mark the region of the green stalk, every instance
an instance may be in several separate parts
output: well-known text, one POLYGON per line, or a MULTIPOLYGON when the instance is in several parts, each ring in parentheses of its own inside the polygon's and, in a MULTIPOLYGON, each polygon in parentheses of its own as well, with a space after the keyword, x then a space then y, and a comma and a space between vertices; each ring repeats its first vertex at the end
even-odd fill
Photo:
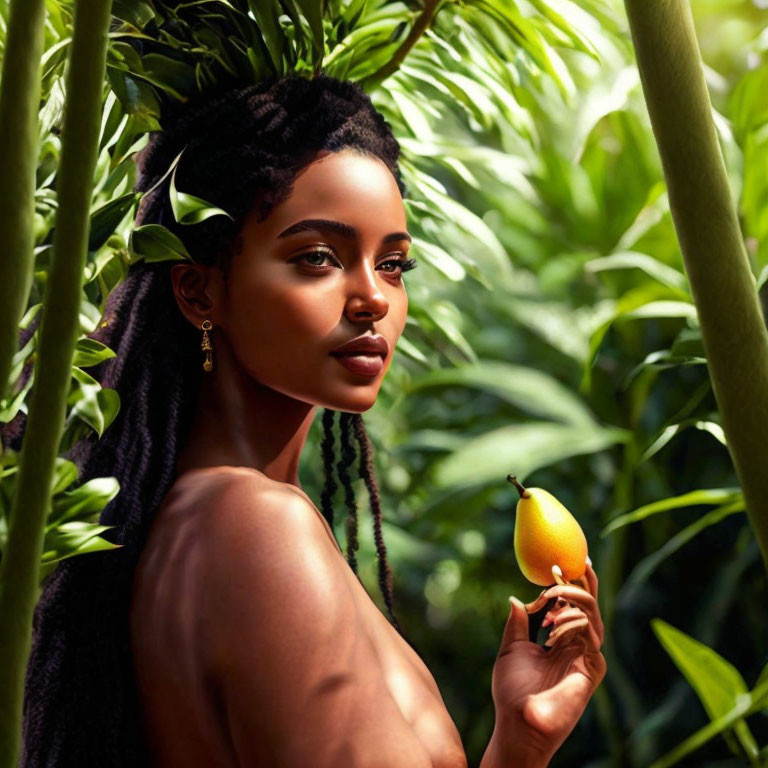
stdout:
POLYGON ((698 314, 711 379, 732 460, 746 500, 748 518, 758 540, 765 567, 768 572, 768 412, 768 331, 761 314, 755 279, 749 265, 716 134, 690 7, 687 0, 625 0, 642 84, 668 188, 671 211, 698 314))
POLYGON ((397 49, 389 61, 375 72, 366 77, 358 84, 367 91, 370 91, 399 69, 401 65, 405 60, 408 54, 432 23, 438 8, 439 0, 425 0, 424 7, 415 20, 405 40, 397 49))
POLYGON ((41 86, 41 58, 43 46, 45 9, 44 0, 14 0, 10 5, 0 90, 0 168, 4 169, 0 189, 0 251, 2 262, 0 285, 0 399, 6 388, 13 358, 18 346, 18 324, 26 308, 33 272, 35 178, 38 158, 38 115, 41 86))
POLYGON ((90 208, 99 137, 111 0, 77 0, 67 79, 60 166, 57 180, 58 206, 53 243, 53 259, 45 290, 36 369, 15 494, 11 506, 7 547, 0 565, 0 754, 0 767, 13 768, 17 764, 20 742, 24 675, 30 651, 33 609, 38 598, 38 574, 46 518, 49 510, 56 458, 65 418, 74 347, 80 332, 79 315, 82 282, 86 259, 90 208))

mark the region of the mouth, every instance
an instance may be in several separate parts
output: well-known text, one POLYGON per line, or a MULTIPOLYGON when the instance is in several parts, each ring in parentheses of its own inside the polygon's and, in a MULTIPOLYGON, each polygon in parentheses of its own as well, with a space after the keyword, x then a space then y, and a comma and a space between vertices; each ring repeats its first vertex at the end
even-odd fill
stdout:
POLYGON ((352 372, 362 376, 375 376, 379 374, 383 368, 384 364, 384 359, 379 353, 365 352, 353 353, 331 355, 340 362, 339 363, 352 372))

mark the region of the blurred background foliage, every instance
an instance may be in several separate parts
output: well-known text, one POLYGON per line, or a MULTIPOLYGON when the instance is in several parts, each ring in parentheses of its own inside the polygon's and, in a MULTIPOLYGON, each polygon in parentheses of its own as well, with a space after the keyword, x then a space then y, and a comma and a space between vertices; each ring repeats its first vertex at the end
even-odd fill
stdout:
MULTIPOLYGON (((493 727, 490 675, 513 593, 527 602, 539 592, 521 576, 513 555, 515 489, 504 480, 508 473, 553 492, 581 521, 600 582, 600 604, 606 627, 607 677, 552 766, 763 765, 768 759, 768 636, 766 579, 725 443, 640 85, 623 8, 616 0, 428 0, 424 3, 363 0, 197 1, 115 0, 81 315, 83 335, 95 329, 106 297, 136 258, 183 258, 183 247, 158 229, 131 232, 136 207, 134 154, 162 124, 162 106, 195 91, 278 73, 323 73, 362 82, 400 140, 409 226, 420 268, 406 275, 411 315, 377 403, 364 417, 376 447, 387 549, 395 576, 395 613, 436 679, 465 744, 470 766, 478 764, 493 727)), ((768 307, 768 7, 764 0, 692 0, 721 145, 764 310, 768 307)), ((35 278, 22 327, 39 311, 50 260, 66 56, 71 34, 72 2, 47 0, 36 224, 35 278)), ((62 558, 112 546, 99 536, 98 514, 119 490, 109 477, 78 487, 75 466, 61 457, 40 571, 43 578, 62 558)), ((82 370, 112 353, 94 341, 79 340, 61 452, 90 429, 102 434, 117 413, 119 400, 82 370)), ((36 334, 16 356, 0 420, 23 419, 33 376, 36 334)), ((302 457, 301 483, 317 501, 323 481, 318 419, 302 457)), ((4 545, 17 456, 9 449, 2 455, 0 550, 4 545)), ((379 601, 373 537, 361 535, 360 576, 374 600, 379 601)), ((9 2, 0 0, 0 56, 9 2)), ((357 495, 364 520, 367 496, 361 480, 357 495)))

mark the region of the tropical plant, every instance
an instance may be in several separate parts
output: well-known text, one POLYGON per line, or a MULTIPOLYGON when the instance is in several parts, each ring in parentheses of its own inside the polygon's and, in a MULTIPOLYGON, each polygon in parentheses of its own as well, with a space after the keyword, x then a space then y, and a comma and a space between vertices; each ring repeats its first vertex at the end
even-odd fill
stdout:
MULTIPOLYGON (((40 550, 40 581, 63 559, 112 545, 99 535, 98 514, 119 489, 109 477, 78 487, 73 464, 61 456, 88 431, 104 434, 120 403, 83 370, 114 352, 83 337, 98 325, 106 297, 136 259, 185 259, 184 243, 157 225, 133 229, 135 153, 162 124, 164 109, 196 92, 283 73, 328 74, 362 82, 400 140, 409 227, 422 268, 409 274, 409 321, 376 406, 366 416, 384 489, 384 525, 403 624, 435 676, 473 764, 478 762, 493 723, 489 675, 510 592, 526 594, 512 555, 514 492, 504 480, 508 473, 553 491, 582 522, 600 581, 609 675, 553 764, 648 766, 662 754, 668 765, 690 753, 700 766, 734 753, 739 765, 765 759, 765 646, 765 575, 727 447, 729 441, 710 380, 698 314, 673 225, 669 201, 621 5, 611 0, 485 0, 405 2, 277 0, 267 3, 233 0, 113 2, 79 319, 67 404, 40 550), (667 650, 684 675, 671 680, 667 650)), ((719 137, 755 283, 768 307, 768 156, 765 18, 756 2, 693 3, 719 137)), ((13 321, 27 342, 12 357, 0 422, 24 421, 39 372, 37 318, 51 274, 59 203, 62 111, 67 98, 66 61, 72 47, 73 2, 47 0, 42 61, 32 281, 13 321)), ((6 556, 7 524, 20 470, 18 454, 4 450, 0 480, 0 550, 6 556)), ((314 424, 300 467, 307 490, 320 489, 319 426, 314 424)), ((174 187, 177 219, 217 213, 174 187)), ((361 536, 360 576, 377 593, 374 545, 361 536)), ((9 49, 8 2, 0 0, 0 51, 9 49)))

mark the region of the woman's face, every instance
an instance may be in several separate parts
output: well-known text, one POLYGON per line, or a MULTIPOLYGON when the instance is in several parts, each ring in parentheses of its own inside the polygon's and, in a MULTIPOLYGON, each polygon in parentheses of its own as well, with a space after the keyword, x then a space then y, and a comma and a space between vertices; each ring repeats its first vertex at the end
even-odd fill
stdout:
POLYGON ((410 244, 403 201, 395 180, 383 161, 346 149, 336 153, 323 152, 297 175, 291 195, 273 208, 265 220, 257 223, 255 213, 247 218, 242 229, 243 247, 233 258, 229 272, 228 289, 214 321, 214 332, 223 331, 238 363, 255 380, 286 395, 311 404, 349 412, 362 412, 372 407, 406 322, 408 300, 399 262, 406 261, 410 244), (361 335, 384 337, 388 348, 383 360, 366 373, 352 371, 330 353, 341 344, 361 335))

